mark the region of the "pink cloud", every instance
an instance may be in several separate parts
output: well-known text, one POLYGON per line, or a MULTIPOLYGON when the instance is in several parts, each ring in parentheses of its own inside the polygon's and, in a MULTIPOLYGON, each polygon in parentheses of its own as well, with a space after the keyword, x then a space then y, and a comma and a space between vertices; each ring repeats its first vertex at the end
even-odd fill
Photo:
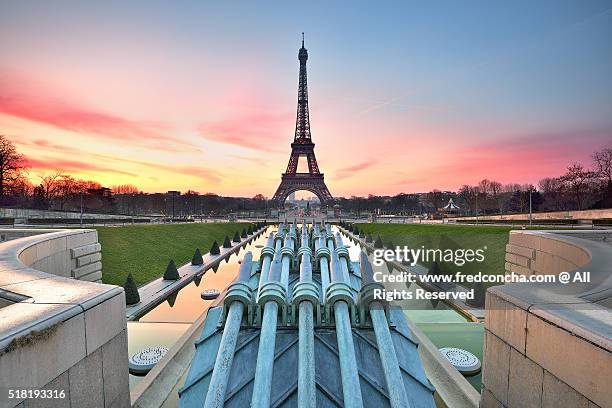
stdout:
MULTIPOLYGON (((132 120, 115 115, 90 109, 65 100, 61 97, 59 92, 26 76, 12 72, 2 71, 0 75, 0 113, 30 121, 44 124, 67 130, 85 134, 91 133, 123 141, 127 140, 147 145, 154 144, 163 144, 165 148, 187 148, 193 145, 169 135, 170 129, 164 124, 157 122, 132 120)), ((39 140, 35 142, 40 146, 44 146, 46 142, 39 140)))
POLYGON ((202 123, 199 127, 199 132, 205 139, 262 151, 277 152, 286 150, 286 146, 292 139, 293 130, 292 123, 293 114, 288 113, 274 114, 270 114, 262 112, 241 114, 221 120, 202 123), (283 143, 284 150, 276 148, 278 143, 283 143))
POLYGON ((93 155, 100 159, 107 160, 118 163, 118 164, 129 163, 145 167, 154 172, 164 171, 181 175, 189 175, 198 177, 205 181, 213 184, 217 184, 221 182, 223 178, 223 174, 213 169, 201 166, 174 166, 165 164, 158 162, 150 162, 128 158, 113 156, 98 154, 93 155))
POLYGON ((494 179, 503 183, 516 182, 535 182, 544 177, 561 175, 572 161, 579 161, 590 167, 590 154, 612 138, 612 128, 538 133, 497 140, 490 143, 460 147, 448 152, 442 153, 434 165, 424 165, 420 171, 428 175, 430 188, 456 188, 463 184, 473 184, 484 178, 494 179))
POLYGON ((88 171, 95 172, 120 174, 134 177, 137 176, 136 174, 90 163, 73 160, 49 158, 32 158, 26 157, 25 161, 27 166, 34 169, 45 170, 58 170, 65 171, 88 172, 88 171))
POLYGON ((339 180, 347 178, 374 166, 378 162, 374 160, 369 160, 357 164, 340 169, 336 172, 335 177, 336 180, 339 180))

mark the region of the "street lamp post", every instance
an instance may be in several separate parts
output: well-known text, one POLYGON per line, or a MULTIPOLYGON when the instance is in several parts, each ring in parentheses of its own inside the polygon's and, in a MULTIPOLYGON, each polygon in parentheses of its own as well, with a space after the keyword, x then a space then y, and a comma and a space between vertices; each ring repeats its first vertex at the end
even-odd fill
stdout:
POLYGON ((83 228, 83 191, 81 191, 80 194, 80 228, 83 228))
POLYGON ((529 192, 529 224, 531 227, 532 223, 532 193, 533 189, 530 185, 529 192))
POLYGON ((476 215, 476 223, 477 225, 479 220, 478 217, 478 193, 476 193, 475 199, 476 215))

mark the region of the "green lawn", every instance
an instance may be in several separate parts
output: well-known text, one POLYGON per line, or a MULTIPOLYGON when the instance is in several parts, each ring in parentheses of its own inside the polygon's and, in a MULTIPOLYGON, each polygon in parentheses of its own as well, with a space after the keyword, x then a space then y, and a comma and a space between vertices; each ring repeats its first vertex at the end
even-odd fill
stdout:
POLYGON ((504 274, 505 247, 508 242, 509 231, 518 228, 494 226, 479 226, 424 224, 369 224, 356 224, 359 230, 372 235, 374 241, 379 234, 385 246, 391 243, 395 246, 406 246, 417 249, 423 246, 427 249, 477 249, 486 247, 484 260, 481 264, 477 262, 467 263, 461 267, 456 266, 452 263, 446 262, 438 264, 442 273, 454 273, 458 271, 468 274, 473 274, 480 271, 484 274, 504 274))
POLYGON ((226 235, 232 238, 235 232, 249 227, 247 223, 210 223, 204 224, 146 225, 140 225, 120 227, 96 227, 102 248, 103 275, 102 279, 104 283, 123 285, 128 274, 132 273, 137 285, 145 283, 162 276, 170 259, 174 259, 175 263, 179 266, 191 260, 196 248, 200 248, 203 254, 209 251, 215 239, 221 245, 226 235))

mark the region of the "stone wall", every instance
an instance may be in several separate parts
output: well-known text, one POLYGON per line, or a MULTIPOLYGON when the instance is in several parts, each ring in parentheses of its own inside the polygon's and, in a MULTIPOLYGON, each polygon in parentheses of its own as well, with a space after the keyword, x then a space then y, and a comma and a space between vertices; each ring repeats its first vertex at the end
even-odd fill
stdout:
MULTIPOLYGON (((101 246, 98 242, 97 231, 93 230, 85 230, 80 234, 74 235, 69 238, 63 237, 44 241, 23 249, 18 255, 18 259, 25 265, 37 270, 60 276, 95 282, 101 282, 102 276, 101 246)), ((5 236, 12 234, 20 235, 22 230, 10 230, 4 229, 0 231, 0 236, 5 236)), ((46 232, 55 232, 58 230, 46 230, 46 232)), ((37 231, 32 229, 24 230, 30 232, 37 231)))
MULTIPOLYGON (((5 218, 22 219, 22 220, 34 218, 62 218, 79 219, 81 216, 80 212, 58 211, 29 209, 9 208, 0 208, 0 218, 5 218)), ((120 219, 131 220, 132 216, 127 215, 111 214, 86 213, 82 214, 84 218, 93 218, 102 220, 105 219, 120 219)))
MULTIPOLYGON (((18 301, 8 302, 0 311, 0 407, 19 407, 42 406, 65 407, 130 407, 127 359, 127 335, 124 292, 120 287, 73 279, 78 268, 98 263, 99 246, 95 230, 69 230, 51 232, 16 239, 0 244, 0 295, 5 294, 18 301), (63 391, 64 398, 49 400, 39 399, 9 398, 9 390, 52 390, 63 391)), ((91 274, 81 274, 87 278, 91 274)))
MULTIPOLYGON (((581 266, 587 264, 591 257, 586 249, 571 243, 545 236, 534 234, 528 234, 516 231, 512 231, 509 236, 509 242, 506 247, 505 264, 505 268, 506 272, 514 272, 522 275, 547 274, 557 274, 563 271, 571 271, 575 270, 581 266)), ((586 233, 592 235, 597 233, 586 231, 586 233)))
POLYGON ((605 407, 612 401, 612 388, 608 385, 612 374, 612 314, 610 310, 612 286, 609 266, 612 262, 612 246, 595 240, 607 238, 612 231, 585 231, 585 239, 577 237, 580 233, 572 232, 572 236, 565 236, 562 232, 512 231, 506 254, 506 270, 525 275, 558 274, 563 271, 591 271, 591 282, 582 284, 554 284, 518 283, 489 288, 486 299, 485 338, 481 407, 605 407))
MULTIPOLYGON (((554 211, 550 212, 538 212, 532 213, 532 221, 543 220, 561 220, 568 219, 585 220, 608 219, 612 219, 612 209, 595 209, 591 210, 554 211)), ((482 215, 478 217, 478 220, 497 220, 501 221, 506 220, 522 220, 529 221, 529 213, 522 213, 520 214, 492 215, 482 215)), ((468 216, 466 217, 449 217, 448 220, 476 220, 476 216, 468 216)))

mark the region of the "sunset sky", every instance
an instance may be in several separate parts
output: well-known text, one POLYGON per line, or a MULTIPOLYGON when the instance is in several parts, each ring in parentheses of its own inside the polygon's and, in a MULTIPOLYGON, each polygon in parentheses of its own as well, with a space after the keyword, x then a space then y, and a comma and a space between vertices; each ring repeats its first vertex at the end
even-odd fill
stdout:
POLYGON ((31 181, 56 169, 107 185, 134 184, 144 191, 191 190, 249 197, 259 193, 271 197, 288 162, 295 121, 300 33, 306 32, 312 136, 318 161, 332 195, 392 194, 455 188, 487 178, 504 182, 534 183, 542 177, 560 175, 572 160, 590 164, 590 153, 612 143, 612 1, 521 1, 375 2, 303 2, 105 1, 5 1, 0 2, 0 132, 15 142, 29 160, 31 181))

